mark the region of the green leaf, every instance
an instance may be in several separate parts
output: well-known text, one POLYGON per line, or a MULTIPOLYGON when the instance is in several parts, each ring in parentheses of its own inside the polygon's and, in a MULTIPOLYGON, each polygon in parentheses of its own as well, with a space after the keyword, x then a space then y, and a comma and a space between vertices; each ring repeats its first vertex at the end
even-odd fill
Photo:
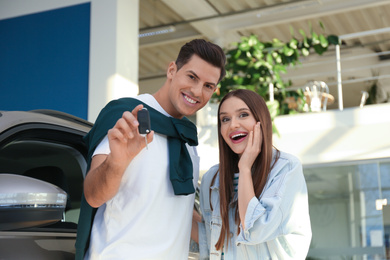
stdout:
POLYGON ((260 83, 265 82, 265 77, 260 77, 259 80, 259 82, 262 82, 260 83))
POLYGON ((301 51, 303 56, 308 56, 309 54, 309 53, 308 49, 304 48, 302 48, 301 51))
POLYGON ((283 47, 285 44, 278 39, 274 38, 272 42, 272 47, 276 49, 279 48, 283 47))
POLYGON ((259 78, 261 77, 260 73, 253 72, 252 77, 252 81, 253 83, 257 83, 259 78))
POLYGON ((304 30, 300 29, 299 32, 303 37, 304 38, 306 38, 306 32, 305 34, 304 30))
POLYGON ((303 41, 303 46, 306 48, 310 48, 310 42, 309 44, 308 39, 306 36, 303 41))
POLYGON ((234 77, 233 78, 235 86, 236 85, 241 85, 243 82, 245 80, 241 77, 236 76, 234 77))
POLYGON ((314 32, 312 32, 312 43, 313 45, 318 44, 320 43, 318 35, 314 32))
POLYGON ((259 42, 258 46, 259 50, 263 50, 265 48, 265 44, 261 42, 259 42))
POLYGON ((253 54, 254 57, 258 60, 262 59, 264 55, 263 54, 261 50, 257 49, 255 49, 252 54, 253 54))
POLYGON ((248 65, 248 61, 243 59, 237 59, 236 62, 237 65, 242 66, 247 66, 248 65))
POLYGON ((323 48, 327 48, 328 46, 328 42, 327 38, 323 35, 320 35, 319 37, 320 43, 323 48))
POLYGON ((285 73, 287 73, 287 70, 285 65, 275 65, 275 69, 273 70, 285 73))
POLYGON ((262 67, 263 62, 262 61, 258 61, 254 63, 254 67, 255 69, 259 69, 260 67, 261 65, 262 67))
POLYGON ((316 53, 319 53, 317 54, 321 55, 328 49, 323 47, 319 44, 316 45, 313 46, 313 47, 316 53))
POLYGON ((330 35, 327 37, 329 44, 338 45, 339 43, 339 37, 335 35, 330 35))
MULTIPOLYGON (((269 53, 268 52, 266 61, 268 64, 272 64, 273 62, 273 58, 271 53, 269 53)), ((268 65, 266 64, 265 64, 266 66, 268 65)))
POLYGON ((319 20, 319 24, 321 28, 325 31, 325 28, 322 22, 320 21, 319 20))
POLYGON ((255 35, 251 35, 248 41, 249 46, 252 47, 256 45, 257 45, 258 41, 259 42, 257 37, 255 35))
POLYGON ((248 43, 249 42, 243 42, 239 44, 238 48, 242 51, 247 51, 251 48, 250 47, 248 43))
POLYGON ((298 41, 295 39, 291 39, 289 45, 289 47, 293 49, 297 49, 298 45, 298 41))
POLYGON ((285 45, 283 49, 283 53, 287 56, 292 56, 294 54, 294 50, 290 48, 285 45))
MULTIPOLYGON (((241 42, 247 42, 248 41, 248 37, 244 36, 241 37, 241 42)), ((240 44, 239 42, 238 44, 240 44)))
POLYGON ((234 55, 234 59, 238 59, 240 56, 242 52, 240 49, 237 49, 236 53, 234 55))

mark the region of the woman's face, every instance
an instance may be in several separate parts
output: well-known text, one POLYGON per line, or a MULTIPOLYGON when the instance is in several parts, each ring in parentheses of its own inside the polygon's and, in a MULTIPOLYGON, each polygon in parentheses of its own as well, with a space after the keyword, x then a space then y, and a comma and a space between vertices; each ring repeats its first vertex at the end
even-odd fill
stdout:
POLYGON ((256 120, 248 107, 245 102, 238 98, 233 96, 234 97, 229 98, 223 102, 220 108, 219 118, 221 125, 220 131, 223 138, 227 144, 232 150, 235 154, 241 155, 244 151, 247 144, 250 131, 253 131, 256 123, 256 120))

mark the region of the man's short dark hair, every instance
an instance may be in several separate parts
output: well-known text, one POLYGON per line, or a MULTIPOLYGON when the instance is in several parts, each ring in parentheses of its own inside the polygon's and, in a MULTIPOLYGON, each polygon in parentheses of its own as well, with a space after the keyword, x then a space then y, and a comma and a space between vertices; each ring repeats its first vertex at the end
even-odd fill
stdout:
POLYGON ((178 70, 188 62, 194 54, 195 54, 204 60, 212 65, 221 69, 220 77, 218 81, 219 82, 222 80, 226 73, 225 70, 226 57, 221 47, 217 45, 207 41, 203 39, 194 39, 181 47, 180 51, 176 60, 176 65, 178 70))

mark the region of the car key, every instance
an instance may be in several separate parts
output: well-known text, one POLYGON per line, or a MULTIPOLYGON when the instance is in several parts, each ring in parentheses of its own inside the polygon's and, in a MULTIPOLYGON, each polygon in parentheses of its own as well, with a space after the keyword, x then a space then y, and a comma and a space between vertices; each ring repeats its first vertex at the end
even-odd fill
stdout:
POLYGON ((147 109, 148 108, 143 108, 138 111, 137 116, 139 124, 138 129, 140 134, 144 134, 145 135, 145 140, 147 150, 148 148, 147 138, 146 135, 149 134, 151 132, 151 128, 149 112, 147 109))

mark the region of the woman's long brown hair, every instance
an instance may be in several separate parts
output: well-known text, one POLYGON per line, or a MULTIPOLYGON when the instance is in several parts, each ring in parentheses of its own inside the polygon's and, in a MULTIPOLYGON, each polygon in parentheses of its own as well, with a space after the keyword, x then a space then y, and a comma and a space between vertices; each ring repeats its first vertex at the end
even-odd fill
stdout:
POLYGON ((238 172, 238 168, 239 156, 233 152, 224 140, 221 134, 221 122, 219 117, 221 105, 228 99, 232 97, 236 97, 244 101, 255 118, 256 122, 260 122, 262 133, 262 139, 261 150, 252 167, 252 176, 255 194, 257 198, 259 198, 267 181, 268 176, 273 166, 276 162, 279 156, 279 152, 277 149, 277 157, 271 166, 273 154, 272 133, 272 122, 268 108, 263 98, 255 92, 243 89, 239 89, 228 93, 220 102, 218 110, 218 129, 219 151, 219 177, 220 185, 219 189, 220 201, 220 212, 222 220, 222 224, 220 236, 215 246, 217 250, 221 250, 224 244, 225 240, 230 238, 229 217, 229 207, 235 207, 235 221, 238 226, 240 222, 237 203, 231 204, 233 191, 233 175, 238 172))

